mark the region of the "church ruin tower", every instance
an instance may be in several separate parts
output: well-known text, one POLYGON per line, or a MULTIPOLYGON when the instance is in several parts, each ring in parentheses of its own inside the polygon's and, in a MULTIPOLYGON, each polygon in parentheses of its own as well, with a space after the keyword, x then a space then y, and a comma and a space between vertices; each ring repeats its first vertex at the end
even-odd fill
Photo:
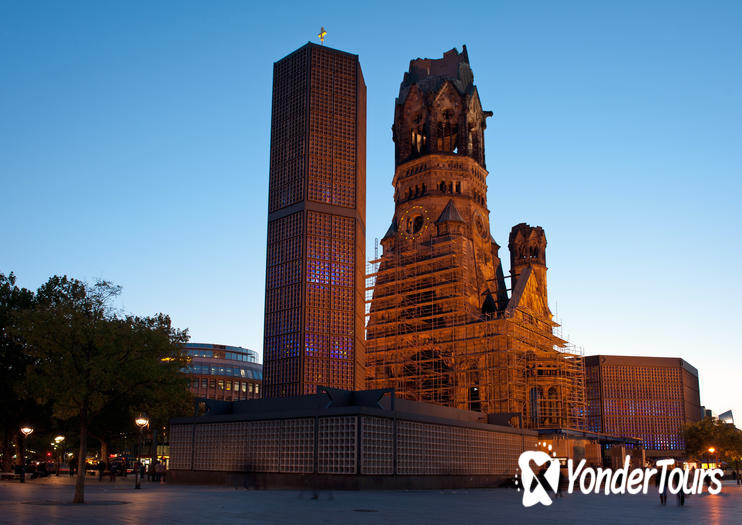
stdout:
POLYGON ((543 228, 537 226, 533 227, 525 223, 520 223, 512 228, 509 239, 508 247, 510 252, 511 282, 514 288, 517 284, 520 277, 526 268, 531 268, 536 278, 538 291, 541 296, 544 306, 548 311, 548 305, 545 252, 547 242, 543 228))
POLYGON ((510 295, 504 276, 498 246, 490 232, 484 133, 491 111, 483 111, 465 46, 461 53, 452 48, 439 59, 413 59, 400 86, 394 113, 395 172, 393 178, 395 209, 389 228, 381 241, 383 253, 373 264, 368 279, 366 386, 370 388, 392 388, 403 398, 499 415, 531 428, 584 427, 584 395, 582 360, 566 351, 567 342, 556 336, 546 294, 545 236, 542 228, 520 224, 514 228, 510 238, 512 276, 510 295))
POLYGON ((499 247, 490 235, 485 162, 484 133, 487 117, 493 116, 491 110, 483 112, 465 46, 460 54, 455 48, 445 53, 442 59, 416 59, 411 61, 409 70, 404 76, 395 105, 393 136, 395 144, 395 211, 392 228, 396 230, 396 235, 386 235, 381 243, 387 255, 412 249, 421 253, 445 245, 457 245, 458 266, 471 270, 462 276, 460 293, 466 297, 469 307, 476 316, 480 313, 485 297, 489 294, 503 307, 506 295, 498 251, 499 247))
MULTIPOLYGON (((454 355, 450 351, 432 343, 431 331, 480 319, 484 311, 491 314, 506 307, 507 292, 497 245, 490 233, 484 139, 486 120, 493 112, 482 110, 465 46, 460 54, 455 48, 445 53, 442 59, 414 59, 404 77, 396 103, 393 130, 396 167, 393 180, 395 204, 395 213, 388 231, 381 241, 383 252, 375 290, 367 329, 368 351, 387 364, 386 346, 392 333, 403 335, 393 343, 402 347, 399 364, 381 369, 375 366, 375 356, 369 355, 368 367, 383 376, 382 383, 387 384, 390 375, 401 392, 415 389, 421 393, 414 398, 448 404, 457 395, 450 381, 438 385, 418 378, 406 361, 416 362, 421 368, 450 369, 454 355)), ((372 378, 369 386, 380 386, 372 378)))

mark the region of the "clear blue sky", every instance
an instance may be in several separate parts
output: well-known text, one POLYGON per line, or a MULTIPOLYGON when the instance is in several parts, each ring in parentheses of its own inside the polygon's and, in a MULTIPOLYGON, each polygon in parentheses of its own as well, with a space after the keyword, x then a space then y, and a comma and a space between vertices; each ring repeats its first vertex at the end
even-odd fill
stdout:
POLYGON ((700 369, 702 402, 718 412, 731 407, 742 420, 740 230, 742 86, 742 5, 738 2, 464 2, 321 3, 249 2, 15 2, 0 0, 0 218, 4 235, 0 247, 0 272, 16 271, 21 284, 34 289, 54 273, 86 279, 106 278, 123 286, 122 307, 137 314, 169 313, 178 327, 189 328, 193 340, 247 346, 261 351, 272 63, 311 39, 325 25, 328 45, 359 54, 368 88, 368 254, 373 255, 374 237, 383 236, 392 215, 393 144, 391 138, 394 97, 411 57, 440 57, 445 50, 466 43, 484 107, 495 112, 486 133, 491 223, 504 260, 510 226, 522 221, 544 226, 548 237, 549 297, 572 341, 591 353, 681 356, 700 369))

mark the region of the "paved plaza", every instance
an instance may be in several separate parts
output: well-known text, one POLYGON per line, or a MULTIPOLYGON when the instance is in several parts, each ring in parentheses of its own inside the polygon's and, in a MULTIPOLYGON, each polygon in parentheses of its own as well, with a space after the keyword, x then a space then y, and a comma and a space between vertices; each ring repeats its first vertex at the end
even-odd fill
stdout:
POLYGON ((441 490, 433 491, 322 491, 316 501, 309 492, 271 490, 262 491, 217 487, 162 485, 144 481, 142 490, 135 491, 133 478, 120 479, 115 482, 89 480, 86 489, 86 506, 69 505, 73 492, 72 479, 53 478, 28 481, 24 484, 8 481, 0 482, 0 524, 45 524, 56 523, 119 524, 290 523, 339 523, 343 524, 384 523, 416 524, 447 523, 518 523, 563 524, 584 523, 595 524, 650 523, 654 525, 683 523, 742 524, 742 488, 727 483, 720 495, 693 496, 680 508, 672 496, 667 507, 661 507, 656 493, 635 496, 569 495, 557 500, 549 507, 538 506, 527 509, 521 506, 521 494, 512 489, 441 490))

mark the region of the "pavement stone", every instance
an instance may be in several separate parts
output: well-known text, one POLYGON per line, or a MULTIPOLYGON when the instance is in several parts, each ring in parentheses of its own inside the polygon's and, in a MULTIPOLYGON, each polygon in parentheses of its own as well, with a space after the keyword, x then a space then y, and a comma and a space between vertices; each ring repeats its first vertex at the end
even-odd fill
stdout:
POLYGON ((134 477, 119 479, 115 482, 87 480, 85 505, 71 505, 74 481, 67 477, 30 480, 23 484, 11 481, 0 482, 0 524, 190 524, 294 524, 444 524, 465 523, 614 524, 742 524, 742 487, 726 483, 720 495, 702 495, 689 497, 684 508, 671 495, 667 507, 661 507, 656 491, 646 495, 569 495, 555 500, 551 506, 524 508, 521 503, 521 494, 514 489, 492 489, 393 491, 321 491, 315 500, 310 491, 278 490, 251 490, 221 487, 161 484, 144 481, 141 490, 134 490, 134 477))

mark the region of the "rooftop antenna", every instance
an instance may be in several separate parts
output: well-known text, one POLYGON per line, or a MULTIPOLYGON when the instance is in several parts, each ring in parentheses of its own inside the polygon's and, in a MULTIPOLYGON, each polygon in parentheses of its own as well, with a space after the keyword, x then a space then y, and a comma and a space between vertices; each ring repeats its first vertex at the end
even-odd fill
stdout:
POLYGON ((321 27, 321 29, 318 35, 319 38, 322 45, 324 45, 325 38, 327 33, 324 27, 321 27))

